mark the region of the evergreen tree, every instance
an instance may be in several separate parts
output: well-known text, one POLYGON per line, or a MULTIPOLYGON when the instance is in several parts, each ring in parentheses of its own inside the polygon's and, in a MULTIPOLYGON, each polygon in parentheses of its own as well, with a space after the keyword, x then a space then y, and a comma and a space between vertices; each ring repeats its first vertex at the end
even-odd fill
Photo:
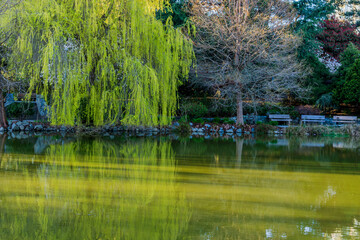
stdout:
POLYGON ((73 125, 83 121, 97 125, 112 123, 120 119, 122 123, 134 125, 162 125, 169 124, 177 106, 177 88, 181 78, 186 77, 193 60, 192 45, 179 30, 174 29, 170 19, 164 24, 155 18, 156 11, 164 9, 168 2, 163 0, 131 0, 127 1, 117 0, 70 0, 66 1, 54 0, 25 0, 16 12, 11 12, 2 23, 8 23, 7 28, 12 29, 15 42, 11 61, 18 71, 19 75, 30 79, 30 92, 35 90, 44 95, 50 104, 51 123, 73 125), (14 15, 18 15, 18 21, 12 21, 14 15), (81 120, 81 115, 86 118, 81 120))
POLYGON ((313 89, 311 101, 314 102, 322 95, 331 91, 331 86, 334 77, 332 72, 327 67, 319 58, 319 52, 321 52, 321 44, 317 37, 320 32, 322 31, 320 23, 328 18, 328 16, 334 14, 343 0, 299 0, 293 2, 294 7, 297 11, 299 17, 294 21, 293 28, 296 33, 302 36, 303 41, 298 50, 298 56, 300 60, 304 61, 312 72, 308 76, 307 81, 307 85, 313 89))
POLYGON ((360 59, 357 59, 355 62, 349 69, 346 73, 345 80, 345 82, 342 89, 342 95, 344 103, 358 105, 360 104, 360 59))
POLYGON ((360 51, 354 44, 350 43, 346 50, 341 54, 341 66, 338 71, 337 78, 337 82, 334 88, 333 93, 334 100, 339 104, 344 102, 347 103, 354 103, 354 91, 355 89, 350 86, 355 86, 357 81, 360 81, 355 79, 357 78, 351 75, 354 74, 358 74, 354 68, 359 67, 359 64, 355 65, 356 62, 360 60, 360 51))

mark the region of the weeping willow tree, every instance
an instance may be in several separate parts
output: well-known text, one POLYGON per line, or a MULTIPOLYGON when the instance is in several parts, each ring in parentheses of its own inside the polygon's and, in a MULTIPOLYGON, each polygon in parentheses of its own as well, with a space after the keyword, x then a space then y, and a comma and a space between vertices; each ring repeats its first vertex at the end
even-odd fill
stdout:
POLYGON ((7 15, 6 24, 16 31, 13 47, 12 64, 16 66, 18 74, 31 80, 29 92, 35 91, 44 95, 50 106, 50 116, 52 124, 74 125, 84 123, 98 125, 108 124, 120 120, 123 124, 134 125, 168 125, 177 107, 177 88, 182 79, 186 78, 194 57, 191 42, 178 30, 173 28, 171 18, 164 24, 155 18, 156 11, 167 6, 169 0, 65 0, 25 0, 19 7, 7 15))

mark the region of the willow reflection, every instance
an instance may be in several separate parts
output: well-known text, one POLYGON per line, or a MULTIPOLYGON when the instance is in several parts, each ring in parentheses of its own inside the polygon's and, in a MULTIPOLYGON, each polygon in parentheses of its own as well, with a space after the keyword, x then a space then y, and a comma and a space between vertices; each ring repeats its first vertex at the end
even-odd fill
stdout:
POLYGON ((176 239, 186 230, 191 214, 183 192, 179 191, 175 183, 175 175, 176 167, 174 153, 169 142, 152 140, 105 141, 104 139, 82 139, 82 140, 61 144, 50 145, 43 156, 36 155, 36 161, 40 162, 36 169, 23 168, 21 174, 7 174, 6 185, 1 190, 2 200, 0 208, 1 224, 0 236, 5 236, 5 239, 176 239))

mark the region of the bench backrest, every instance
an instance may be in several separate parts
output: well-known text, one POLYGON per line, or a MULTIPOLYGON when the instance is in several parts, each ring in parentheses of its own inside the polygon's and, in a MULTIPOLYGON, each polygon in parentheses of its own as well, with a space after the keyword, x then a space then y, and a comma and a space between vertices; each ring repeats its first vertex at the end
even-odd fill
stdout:
POLYGON ((357 121, 357 116, 335 116, 334 115, 333 120, 342 121, 357 121))
POLYGON ((301 119, 304 120, 325 120, 325 116, 323 115, 301 115, 301 119))
POLYGON ((272 119, 285 119, 283 120, 291 119, 290 116, 291 115, 285 114, 269 114, 269 118, 272 119))

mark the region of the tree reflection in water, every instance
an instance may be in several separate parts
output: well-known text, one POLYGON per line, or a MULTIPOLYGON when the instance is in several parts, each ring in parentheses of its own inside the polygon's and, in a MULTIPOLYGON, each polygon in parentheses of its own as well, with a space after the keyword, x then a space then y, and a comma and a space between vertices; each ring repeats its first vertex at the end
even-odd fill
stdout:
POLYGON ((102 139, 84 139, 67 143, 50 145, 44 155, 33 155, 31 160, 38 163, 35 169, 25 165, 30 159, 24 161, 23 156, 19 156, 19 161, 15 164, 17 156, 12 156, 8 166, 2 165, 1 168, 10 167, 16 168, 16 172, 6 171, 6 175, 1 178, 2 183, 0 212, 1 222, 0 235, 4 239, 177 239, 187 228, 191 213, 183 192, 177 190, 175 182, 175 173, 176 167, 174 153, 169 142, 164 141, 148 140, 106 141, 102 139))

